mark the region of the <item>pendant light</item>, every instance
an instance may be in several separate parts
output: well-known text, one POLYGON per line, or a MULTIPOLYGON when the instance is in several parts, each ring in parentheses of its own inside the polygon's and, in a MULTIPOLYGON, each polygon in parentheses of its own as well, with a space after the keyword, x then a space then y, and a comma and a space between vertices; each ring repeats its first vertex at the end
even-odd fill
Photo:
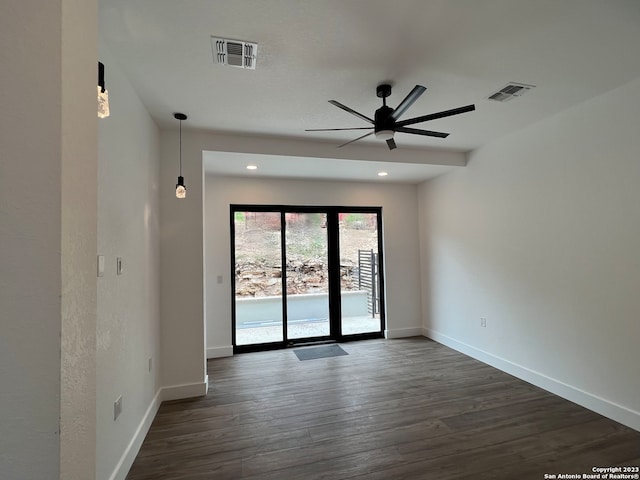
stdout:
POLYGON ((105 87, 104 70, 104 66, 102 62, 98 62, 98 78, 97 95, 98 105, 97 116, 100 118, 104 118, 109 117, 110 113, 109 105, 108 92, 105 87))
POLYGON ((179 120, 180 129, 179 132, 179 171, 178 182, 176 185, 176 198, 182 199, 186 197, 186 187, 184 183, 184 179, 182 175, 182 121, 187 119, 186 115, 182 113, 174 113, 174 118, 179 120))

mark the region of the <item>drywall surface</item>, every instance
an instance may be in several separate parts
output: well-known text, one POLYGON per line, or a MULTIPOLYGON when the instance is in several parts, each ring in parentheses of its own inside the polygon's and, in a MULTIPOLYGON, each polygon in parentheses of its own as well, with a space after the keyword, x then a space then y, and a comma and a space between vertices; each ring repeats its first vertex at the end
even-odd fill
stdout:
POLYGON ((638 131, 640 79, 471 153, 467 168, 424 183, 419 188, 424 325, 426 334, 496 364, 640 430, 640 350, 637 343, 640 336, 640 257, 637 250, 640 243, 640 137, 638 131), (480 327, 480 318, 486 318, 487 327, 480 327))
POLYGON ((38 3, 10 0, 3 2, 0 18, 0 86, 0 105, 7 114, 0 117, 0 380, 0 476, 3 480, 64 478, 69 480, 92 478, 95 473, 95 288, 97 121, 95 110, 95 39, 97 2, 65 0, 38 3))
MULTIPOLYGON (((187 132, 183 131, 183 173, 187 188, 187 197, 179 200, 175 196, 175 186, 178 175, 179 153, 179 140, 177 132, 161 132, 161 156, 159 194, 160 198, 160 223, 162 227, 160 234, 161 262, 160 287, 161 339, 162 385, 166 387, 183 386, 194 386, 205 394, 206 361, 204 349, 203 246, 202 186, 203 182, 202 167, 202 147, 187 132)), ((179 391, 174 397, 180 397, 179 391)))
POLYGON ((97 0, 62 0, 62 123, 61 228, 62 244, 61 257, 62 273, 61 310, 62 317, 61 343, 60 478, 67 480, 81 480, 94 477, 96 464, 96 324, 97 293, 95 264, 97 235, 97 184, 98 140, 96 106, 97 0))
POLYGON ((104 275, 98 278, 97 345, 97 479, 124 478, 129 456, 138 452, 128 452, 129 443, 137 440, 137 428, 146 421, 145 415, 160 387, 159 277, 160 273, 159 232, 159 131, 106 46, 100 45, 100 61, 104 62, 107 88, 109 92, 111 116, 99 121, 98 254, 105 257, 104 275), (114 401, 122 396, 122 413, 114 422, 114 401), (116 273, 117 258, 122 258, 122 274, 116 273), (149 358, 153 366, 149 372, 149 358))
POLYGON ((61 223, 60 179, 61 175, 61 112, 60 99, 61 83, 61 1, 37 5, 16 0, 3 3, 0 19, 0 41, 2 45, 0 77, 0 101, 3 111, 16 114, 0 116, 0 343, 0 432, 0 477, 13 480, 57 478, 59 470, 60 355, 61 301, 61 223), (41 91, 52 91, 50 96, 33 95, 41 91), (38 141, 33 141, 33 132, 37 132, 38 141))
POLYGON ((413 185, 375 183, 339 182, 233 177, 218 177, 213 174, 206 174, 205 189, 205 226, 207 348, 209 352, 228 351, 232 343, 232 335, 230 265, 231 242, 230 237, 230 204, 318 205, 357 206, 381 206, 383 210, 383 230, 387 326, 392 336, 402 336, 404 332, 415 335, 420 326, 419 252, 417 220, 417 187, 413 185), (217 283, 217 276, 222 276, 223 282, 217 283))

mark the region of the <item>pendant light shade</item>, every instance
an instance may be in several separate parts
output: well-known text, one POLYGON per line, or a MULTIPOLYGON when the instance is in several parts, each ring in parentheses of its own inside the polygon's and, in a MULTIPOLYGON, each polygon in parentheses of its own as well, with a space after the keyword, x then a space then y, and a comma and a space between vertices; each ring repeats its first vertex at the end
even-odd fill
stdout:
POLYGON ((187 119, 186 115, 182 113, 174 113, 174 118, 179 120, 180 129, 179 130, 179 172, 178 181, 176 185, 176 197, 180 199, 186 198, 186 187, 184 183, 184 178, 182 175, 182 121, 187 119))
POLYGON ((178 177, 178 182, 176 185, 176 197, 181 199, 186 197, 186 188, 184 184, 184 178, 181 176, 178 177))
POLYGON ((105 87, 104 70, 104 65, 100 62, 98 62, 98 78, 97 95, 98 105, 97 116, 100 118, 104 118, 109 117, 110 113, 109 105, 108 92, 105 87))

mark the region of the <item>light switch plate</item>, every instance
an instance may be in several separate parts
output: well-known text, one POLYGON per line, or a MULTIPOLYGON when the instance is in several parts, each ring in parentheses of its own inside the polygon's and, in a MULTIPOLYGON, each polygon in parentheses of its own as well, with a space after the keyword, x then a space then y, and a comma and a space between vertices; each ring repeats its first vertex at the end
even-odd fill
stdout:
POLYGON ((115 400, 114 405, 114 422, 118 418, 122 411, 122 396, 120 396, 115 400))
POLYGON ((102 277, 104 276, 105 262, 105 256, 103 255, 98 255, 97 260, 97 275, 98 277, 102 277))

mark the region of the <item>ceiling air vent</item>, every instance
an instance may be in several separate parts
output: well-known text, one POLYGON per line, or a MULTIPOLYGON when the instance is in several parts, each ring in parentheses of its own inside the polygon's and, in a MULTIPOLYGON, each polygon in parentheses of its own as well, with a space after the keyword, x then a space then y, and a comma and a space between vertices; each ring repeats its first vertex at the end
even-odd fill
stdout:
POLYGON ((211 41, 214 63, 247 69, 255 69, 257 56, 257 50, 258 44, 244 41, 218 38, 211 36, 211 41))
POLYGON ((506 86, 498 91, 490 95, 488 99, 497 101, 501 102, 505 102, 514 98, 521 96, 536 86, 512 82, 506 86))

